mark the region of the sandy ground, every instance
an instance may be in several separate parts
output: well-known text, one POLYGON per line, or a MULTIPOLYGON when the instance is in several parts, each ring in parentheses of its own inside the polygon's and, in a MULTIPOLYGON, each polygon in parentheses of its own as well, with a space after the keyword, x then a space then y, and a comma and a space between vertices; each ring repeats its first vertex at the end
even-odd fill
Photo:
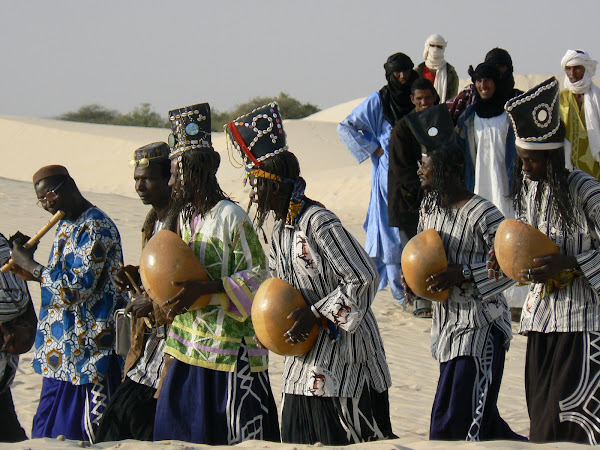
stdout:
MULTIPOLYGON (((0 135, 12 152, 3 151, 0 175, 0 231, 7 236, 17 230, 32 235, 48 221, 50 215, 36 205, 36 198, 30 182, 31 176, 41 165, 59 162, 67 166, 87 198, 110 215, 118 226, 122 238, 126 263, 137 264, 140 253, 140 228, 147 209, 137 198, 133 188, 132 171, 127 165, 134 149, 144 144, 167 138, 166 130, 67 123, 49 120, 0 117, 0 135)), ((429 417, 438 377, 438 365, 431 356, 429 348, 430 320, 416 318, 396 304, 388 289, 378 293, 373 306, 382 333, 393 382, 390 392, 391 421, 398 440, 359 445, 380 448, 443 448, 468 445, 480 448, 525 448, 531 445, 500 442, 471 444, 428 441, 429 417)), ((335 130, 337 117, 352 110, 352 101, 343 108, 332 109, 329 116, 323 111, 318 120, 285 121, 291 150, 298 155, 308 184, 307 195, 321 201, 338 215, 349 230, 363 243, 365 237, 362 227, 369 196, 371 167, 369 162, 358 165, 338 140, 335 130)), ((507 356, 505 373, 499 400, 499 409, 503 417, 516 432, 527 436, 529 429, 523 381, 526 338, 516 335, 507 356)), ((42 377, 32 372, 32 351, 23 355, 12 390, 18 415, 23 426, 29 434, 37 406, 42 377)), ((247 194, 241 184, 242 170, 234 168, 229 162, 224 136, 220 133, 213 135, 213 143, 223 157, 219 177, 223 188, 245 207, 247 194)), ((77 447, 81 443, 48 439, 39 439, 12 445, 4 444, 1 448, 56 448, 77 447)), ((169 449, 198 447, 182 442, 148 443, 126 441, 92 446, 106 448, 138 448, 169 445, 169 449)), ((270 372, 275 398, 279 400, 283 358, 272 354, 270 372)), ((42 240, 37 252, 39 261, 46 261, 52 239, 52 232, 42 240)), ((306 447, 252 441, 244 443, 239 447, 260 447, 302 448, 306 447)), ((38 309, 40 300, 38 285, 30 283, 31 294, 38 309)), ((547 445, 552 448, 567 448, 573 445, 547 445)))

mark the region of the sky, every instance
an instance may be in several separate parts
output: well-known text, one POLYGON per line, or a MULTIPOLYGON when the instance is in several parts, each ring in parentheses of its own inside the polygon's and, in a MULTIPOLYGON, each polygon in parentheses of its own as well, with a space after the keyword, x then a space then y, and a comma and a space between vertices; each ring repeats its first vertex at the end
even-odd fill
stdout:
POLYGON ((598 23, 600 1, 515 0, 420 0, 408 1, 348 0, 255 1, 219 0, 101 0, 0 0, 0 115, 51 118, 93 102, 126 113, 144 101, 165 117, 168 110, 207 101, 213 109, 223 111, 257 96, 275 96, 282 91, 323 109, 370 94, 385 83, 383 64, 390 54, 401 51, 409 55, 417 66, 422 60, 424 42, 430 34, 441 33, 448 42, 445 57, 456 69, 460 78, 467 78, 467 66, 480 63, 489 49, 498 46, 511 52, 516 73, 559 75, 561 57, 570 48, 587 50, 595 59, 600 58, 598 23))

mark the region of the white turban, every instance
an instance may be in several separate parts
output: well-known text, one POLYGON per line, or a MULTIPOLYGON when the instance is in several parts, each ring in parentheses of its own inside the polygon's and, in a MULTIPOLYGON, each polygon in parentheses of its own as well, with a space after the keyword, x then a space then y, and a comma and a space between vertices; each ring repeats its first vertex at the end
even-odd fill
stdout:
POLYGON ((446 101, 447 85, 447 71, 446 62, 444 58, 444 54, 447 42, 440 34, 432 34, 427 39, 425 43, 424 56, 425 65, 428 69, 436 71, 434 82, 433 84, 439 96, 442 103, 446 101), (431 47, 432 44, 441 46, 443 48, 431 47))
POLYGON ((423 57, 425 61, 428 68, 436 70, 440 68, 446 64, 444 57, 444 52, 447 45, 447 41, 439 34, 431 34, 427 39, 425 43, 424 52, 423 57), (431 48, 431 44, 442 46, 442 49, 436 48, 431 48))
POLYGON ((569 67, 581 65, 585 68, 584 78, 572 84, 566 76, 564 82, 564 87, 577 94, 583 94, 589 89, 592 83, 592 77, 595 75, 598 62, 592 59, 587 52, 579 50, 568 50, 561 61, 561 66, 564 73, 566 67, 569 67))
POLYGON ((600 90, 597 86, 593 84, 592 79, 596 72, 597 61, 593 60, 588 53, 580 50, 568 50, 561 61, 561 66, 563 71, 568 67, 582 65, 585 69, 585 73, 581 80, 571 83, 568 77, 565 77, 564 83, 564 87, 575 94, 584 94, 583 108, 589 145, 592 155, 596 161, 600 161, 600 90))

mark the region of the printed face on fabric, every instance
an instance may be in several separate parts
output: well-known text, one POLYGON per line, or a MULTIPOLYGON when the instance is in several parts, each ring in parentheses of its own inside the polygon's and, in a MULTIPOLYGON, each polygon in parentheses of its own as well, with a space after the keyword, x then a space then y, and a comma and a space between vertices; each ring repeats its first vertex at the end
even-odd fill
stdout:
POLYGON ((415 106, 415 111, 420 112, 425 110, 433 106, 435 101, 435 94, 431 90, 427 89, 416 89, 413 95, 411 95, 411 101, 415 106))
POLYGON ((67 181, 64 177, 50 177, 40 180, 34 187, 38 201, 43 208, 50 213, 53 214, 60 210, 64 211, 69 202, 66 198, 66 187, 65 185, 67 181))
POLYGON ((135 189, 140 199, 145 205, 156 205, 163 204, 169 201, 170 195, 170 189, 168 185, 168 180, 163 177, 161 167, 155 164, 151 164, 143 168, 138 166, 134 172, 135 189))
POLYGON ((575 65, 573 66, 567 66, 565 69, 565 73, 571 83, 575 83, 579 81, 584 77, 585 71, 585 67, 582 65, 575 65))
POLYGON ((433 175, 433 162, 432 158, 426 155, 422 155, 421 161, 417 162, 418 166, 417 174, 422 188, 426 189, 431 187, 432 183, 433 175))
POLYGON ((522 171, 525 176, 532 181, 539 181, 545 178, 547 170, 546 166, 547 160, 547 152, 538 150, 526 150, 516 146, 517 155, 522 163, 522 171))
POLYGON ((480 96, 483 100, 487 100, 492 98, 495 92, 495 87, 496 89, 495 83, 492 79, 488 78, 482 78, 476 80, 475 85, 478 92, 480 96))

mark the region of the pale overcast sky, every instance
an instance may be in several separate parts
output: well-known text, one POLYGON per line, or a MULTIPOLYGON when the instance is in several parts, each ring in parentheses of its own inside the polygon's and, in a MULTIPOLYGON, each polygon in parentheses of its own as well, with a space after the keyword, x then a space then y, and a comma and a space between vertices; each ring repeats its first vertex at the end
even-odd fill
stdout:
POLYGON ((365 96, 381 87, 385 80, 382 65, 388 55, 398 51, 406 52, 416 64, 422 61, 423 45, 428 35, 439 32, 449 41, 445 59, 455 66, 461 78, 466 78, 468 65, 482 62, 486 51, 498 45, 512 54, 516 73, 560 74, 560 60, 568 48, 583 48, 598 60, 600 56, 599 26, 600 0, 496 0, 417 0, 413 1, 341 0, 264 1, 202 0, 95 0, 0 0, 0 115, 52 117, 85 104, 96 103, 126 112, 142 102, 150 102, 164 117, 170 109, 208 100, 214 109, 224 110, 255 96, 277 95, 281 91, 324 108, 365 96))

